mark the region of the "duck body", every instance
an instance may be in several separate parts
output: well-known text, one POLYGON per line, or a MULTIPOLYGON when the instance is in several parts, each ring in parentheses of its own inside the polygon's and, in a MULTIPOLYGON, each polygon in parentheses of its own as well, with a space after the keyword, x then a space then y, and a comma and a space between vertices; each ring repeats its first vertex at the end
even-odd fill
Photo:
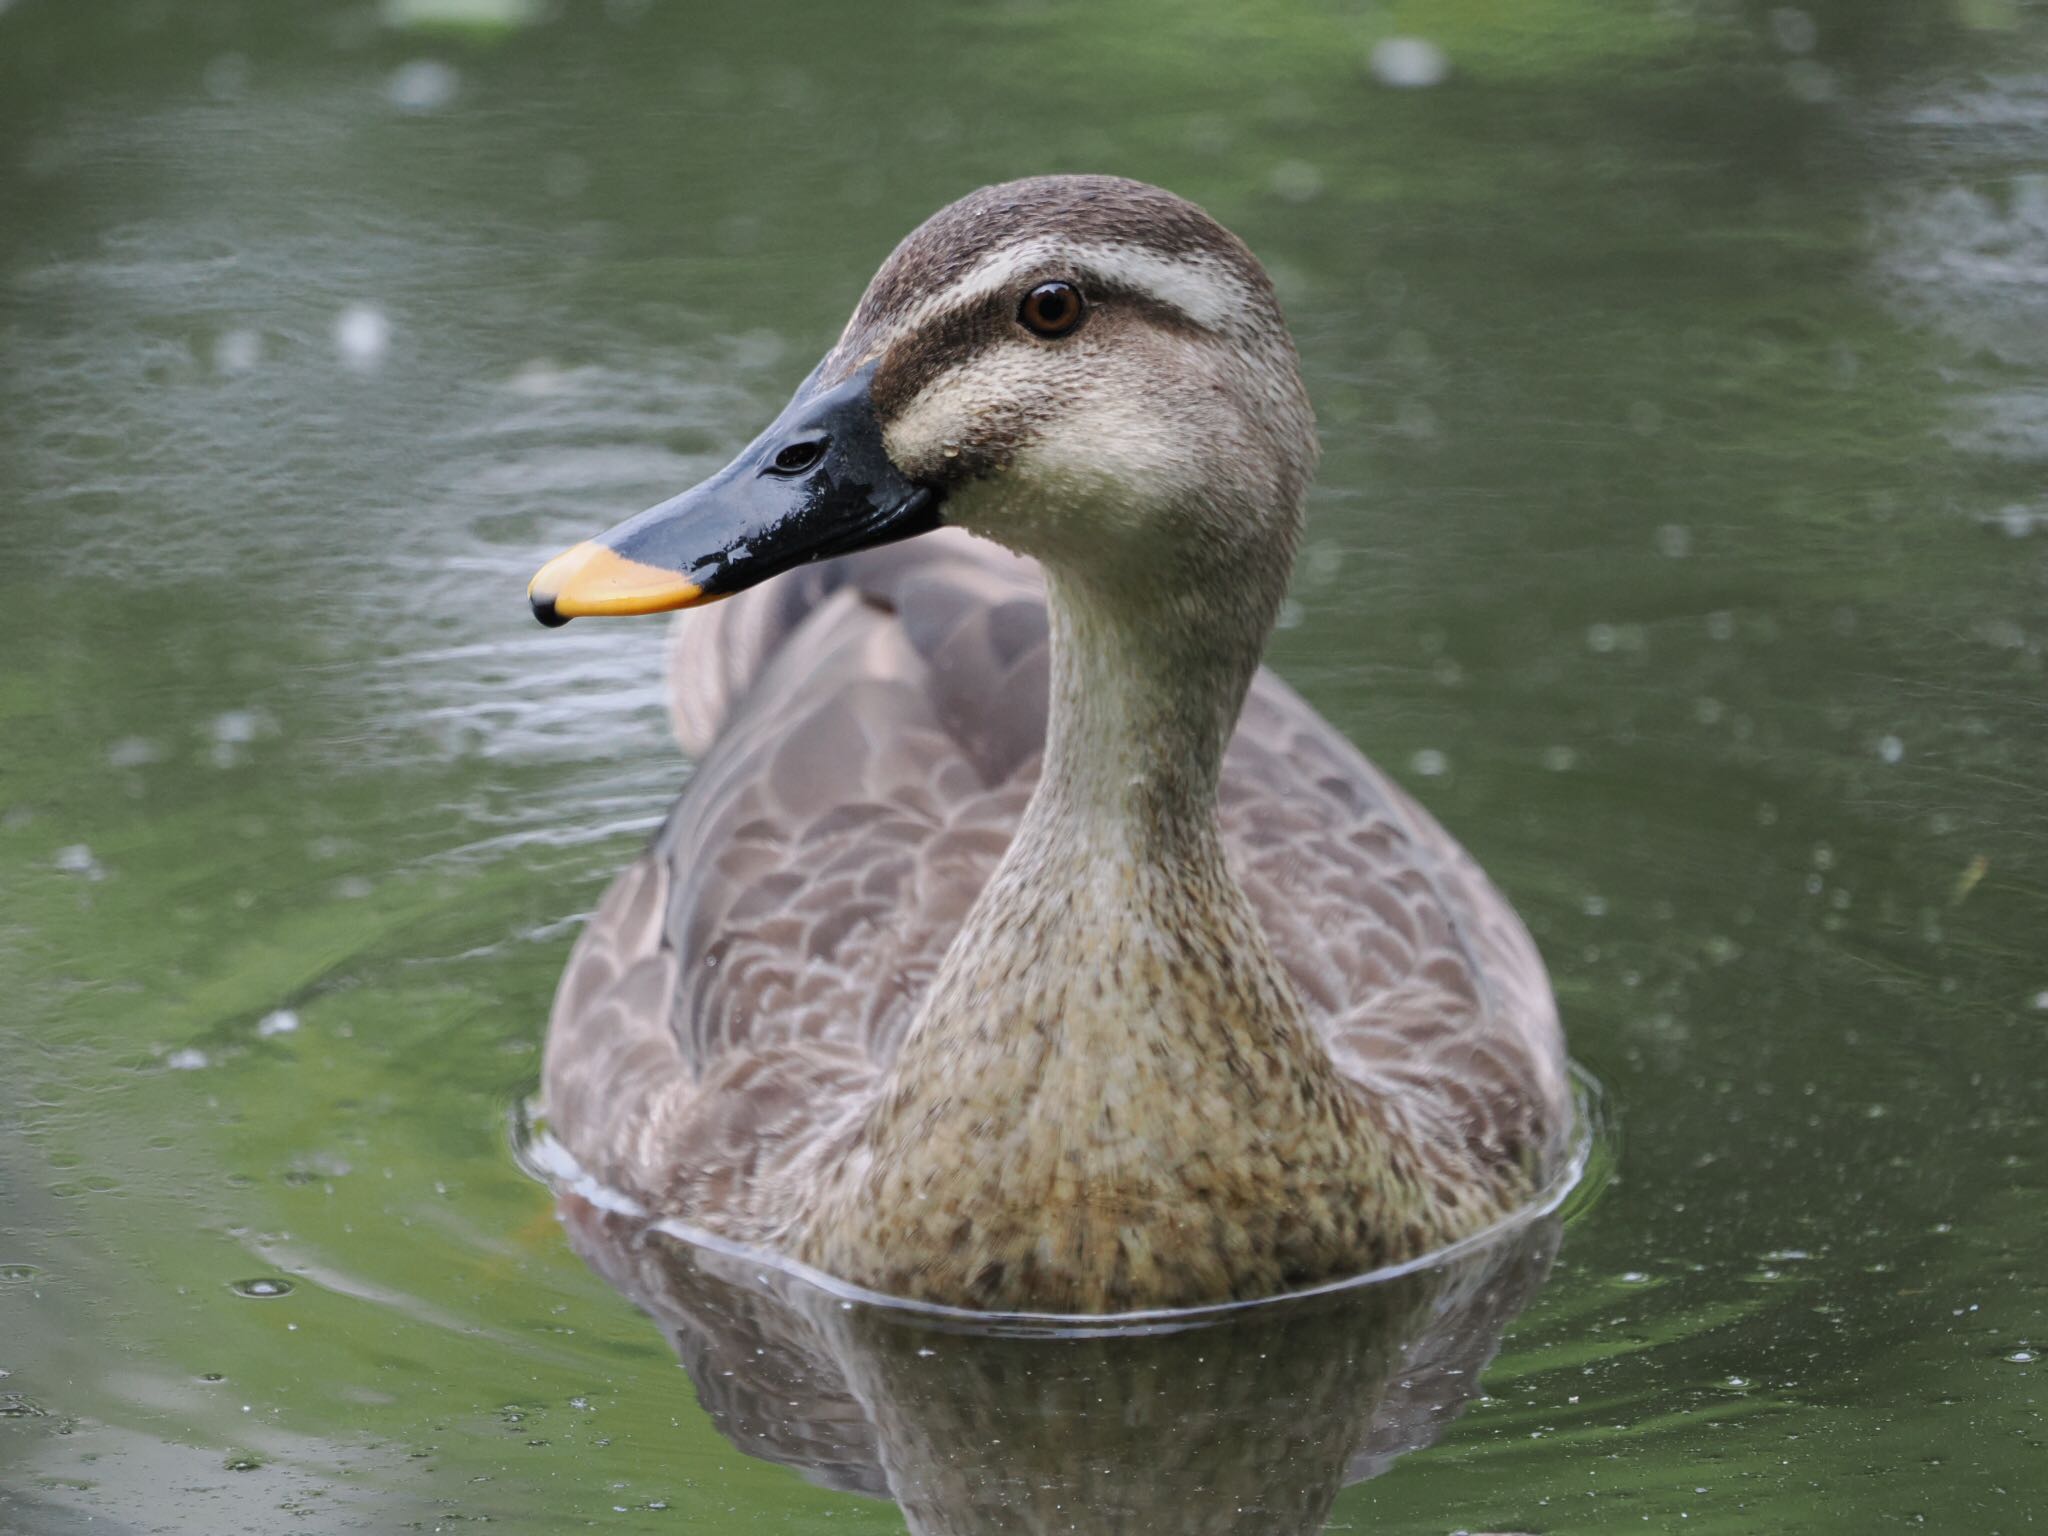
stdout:
MULTIPOLYGON (((676 624, 671 648, 676 725, 699 767, 660 835, 616 883, 576 946, 550 1021, 543 1089, 552 1129, 587 1171, 658 1213, 889 1295, 999 1311, 1106 1312, 1264 1296, 1414 1257, 1485 1227, 1528 1201, 1565 1161, 1573 1116, 1561 1036, 1541 960, 1509 906, 1444 830, 1256 660, 1286 582, 1314 447, 1291 351, 1258 264, 1219 226, 1168 193, 1106 178, 1048 178, 983 191, 937 216, 900 247, 791 411, 835 388, 874 418, 811 415, 764 433, 759 453, 875 431, 903 485, 859 492, 896 519, 960 526, 788 572, 676 624), (1044 337, 1034 294, 1069 279, 1086 300, 1086 325, 1044 337), (984 333, 938 360, 974 304, 984 333)), ((535 579, 544 616, 694 603, 751 574, 676 559, 671 503, 535 579)))

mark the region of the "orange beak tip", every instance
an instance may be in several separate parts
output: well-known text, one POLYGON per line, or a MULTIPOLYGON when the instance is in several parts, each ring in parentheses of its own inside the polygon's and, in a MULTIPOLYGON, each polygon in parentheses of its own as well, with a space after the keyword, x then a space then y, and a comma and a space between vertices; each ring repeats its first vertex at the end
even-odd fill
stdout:
POLYGON ((631 559, 600 543, 585 542, 548 561, 528 584, 528 597, 535 616, 545 625, 556 626, 576 617, 651 614, 689 607, 708 600, 702 589, 677 573, 631 559))

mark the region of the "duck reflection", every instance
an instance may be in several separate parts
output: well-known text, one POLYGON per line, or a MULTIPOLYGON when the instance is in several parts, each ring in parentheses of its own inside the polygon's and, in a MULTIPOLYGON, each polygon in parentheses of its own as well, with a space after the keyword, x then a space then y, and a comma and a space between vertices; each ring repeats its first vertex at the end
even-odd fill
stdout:
POLYGON ((682 1241, 568 1196, 560 1207, 573 1243, 588 1263, 658 1322, 689 1373, 703 1408, 738 1450, 793 1468, 821 1486, 896 1500, 912 1532, 941 1536, 1002 1532, 1308 1533, 1322 1530, 1339 1489, 1381 1473, 1399 1456, 1433 1442, 1473 1398, 1503 1330, 1543 1283, 1558 1245, 1557 1218, 1536 1219, 1432 1268, 1340 1291, 1136 1327, 989 1322, 842 1299, 792 1275, 682 1241))

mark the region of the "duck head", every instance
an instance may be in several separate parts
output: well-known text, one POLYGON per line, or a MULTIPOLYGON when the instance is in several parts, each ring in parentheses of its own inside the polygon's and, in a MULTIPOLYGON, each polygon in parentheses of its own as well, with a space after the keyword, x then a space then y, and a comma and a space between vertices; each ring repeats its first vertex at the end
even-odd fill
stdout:
POLYGON ((1295 352, 1268 277, 1245 245, 1196 206, 1158 188, 1120 178, 1060 175, 987 187, 942 210, 913 232, 878 271, 840 338, 773 424, 709 480, 556 557, 529 584, 533 611, 546 624, 586 615, 647 613, 701 605, 800 565, 956 524, 1068 572, 1157 591, 1196 590, 1210 603, 1242 610, 1247 591, 1262 632, 1283 592, 1317 444, 1295 352))

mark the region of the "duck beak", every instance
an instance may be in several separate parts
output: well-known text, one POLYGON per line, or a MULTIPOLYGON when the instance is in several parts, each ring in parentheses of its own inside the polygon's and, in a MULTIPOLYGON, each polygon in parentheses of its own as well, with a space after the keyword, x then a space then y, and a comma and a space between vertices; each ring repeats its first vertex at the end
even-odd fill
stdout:
POLYGON ((815 371, 773 424, 713 477, 553 559, 535 575, 527 590, 535 616, 550 627, 580 616, 653 613, 700 605, 738 592, 803 563, 865 549, 929 531, 939 525, 939 492, 908 480, 889 459, 870 395, 873 364, 840 383, 820 389, 815 371))

